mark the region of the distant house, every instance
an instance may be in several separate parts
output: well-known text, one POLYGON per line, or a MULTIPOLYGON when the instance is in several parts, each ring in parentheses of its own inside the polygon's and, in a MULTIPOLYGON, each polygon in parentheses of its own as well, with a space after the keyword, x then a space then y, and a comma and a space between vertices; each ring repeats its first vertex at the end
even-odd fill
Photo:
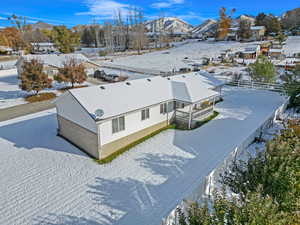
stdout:
POLYGON ((263 40, 266 30, 267 29, 263 26, 252 26, 251 29, 252 37, 251 35, 251 40, 254 41, 259 41, 263 40))
POLYGON ((269 54, 268 54, 271 59, 283 59, 283 50, 281 49, 275 49, 271 48, 270 50, 269 48, 269 54))
POLYGON ((157 77, 141 79, 130 81, 70 90, 59 97, 55 102, 57 111, 58 127, 58 134, 78 147, 93 157, 99 159, 103 159, 122 148, 156 131, 165 127, 174 121, 185 125, 189 128, 194 127, 198 121, 207 117, 213 113, 215 100, 220 97, 222 86, 224 83, 218 80, 194 73, 183 75, 178 75, 170 77, 157 77))
POLYGON ((283 47, 283 46, 280 42, 276 41, 272 41, 272 43, 271 48, 274 49, 282 49, 283 47))
POLYGON ((0 55, 12 55, 13 53, 13 49, 9 47, 5 46, 0 46, 0 55))
POLYGON ((256 59, 260 54, 260 45, 255 45, 247 47, 241 52, 241 58, 246 59, 256 59))
POLYGON ((239 40, 238 33, 239 28, 237 27, 232 27, 228 29, 230 30, 229 31, 227 35, 227 39, 231 41, 235 41, 239 40))
MULTIPOLYGON (((264 26, 251 26, 251 36, 248 41, 260 41, 264 39, 264 37, 266 30, 264 26)), ((239 27, 233 27, 229 28, 229 31, 227 35, 227 40, 238 41, 240 40, 238 33, 239 29, 239 27)))
POLYGON ((57 49, 54 43, 48 42, 33 42, 32 44, 31 42, 32 49, 32 53, 35 54, 40 54, 53 53, 57 51, 57 49))
POLYGON ((16 64, 19 77, 22 71, 22 68, 24 61, 29 61, 33 59, 36 59, 43 63, 44 67, 44 72, 46 72, 50 77, 56 74, 57 74, 59 68, 62 68, 65 62, 67 62, 72 59, 73 59, 78 63, 82 63, 86 69, 86 73, 89 75, 93 74, 99 67, 98 65, 90 61, 88 58, 81 54, 44 54, 42 55, 25 55, 21 57, 20 58, 17 62, 16 64))

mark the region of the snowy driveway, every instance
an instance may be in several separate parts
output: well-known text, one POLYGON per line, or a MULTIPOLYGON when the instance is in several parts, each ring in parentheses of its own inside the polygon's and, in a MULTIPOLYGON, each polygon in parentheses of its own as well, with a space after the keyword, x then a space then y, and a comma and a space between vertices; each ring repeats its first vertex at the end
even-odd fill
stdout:
POLYGON ((141 144, 123 155, 108 165, 99 165, 95 163, 83 153, 62 139, 56 136, 56 119, 54 110, 44 112, 0 123, 0 225, 42 224, 53 225, 107 225, 111 224, 126 225, 160 225, 161 218, 165 216, 205 178, 227 155, 283 103, 284 99, 277 93, 263 91, 228 88, 225 91, 225 101, 217 105, 218 111, 222 113, 214 120, 202 127, 192 131, 182 131, 168 130, 141 144))

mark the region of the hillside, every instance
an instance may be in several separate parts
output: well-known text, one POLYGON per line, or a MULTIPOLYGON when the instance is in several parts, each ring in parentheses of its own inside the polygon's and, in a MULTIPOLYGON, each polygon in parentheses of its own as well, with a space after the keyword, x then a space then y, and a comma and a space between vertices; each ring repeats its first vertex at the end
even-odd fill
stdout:
POLYGON ((195 35, 200 36, 205 34, 206 33, 210 32, 214 32, 216 28, 217 24, 217 21, 212 19, 209 19, 205 21, 201 24, 193 28, 191 32, 192 32, 192 35, 195 35))
POLYGON ((146 27, 149 32, 158 32, 162 31, 172 33, 185 33, 190 31, 193 27, 192 25, 178 18, 172 17, 163 17, 165 18, 160 18, 155 20, 147 21, 145 24, 146 27))
POLYGON ((32 29, 34 30, 41 29, 39 30, 44 29, 51 30, 53 27, 53 25, 40 21, 34 24, 31 24, 32 29))

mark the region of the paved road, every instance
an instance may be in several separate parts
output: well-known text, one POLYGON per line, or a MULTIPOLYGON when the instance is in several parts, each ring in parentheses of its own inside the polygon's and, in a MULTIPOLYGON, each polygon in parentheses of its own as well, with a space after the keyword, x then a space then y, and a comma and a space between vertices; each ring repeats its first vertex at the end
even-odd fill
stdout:
POLYGON ((0 122, 3 121, 9 120, 15 118, 42 111, 56 107, 55 106, 52 102, 54 101, 52 100, 47 100, 49 101, 44 101, 40 102, 23 104, 14 106, 12 107, 1 109, 0 110, 0 122))

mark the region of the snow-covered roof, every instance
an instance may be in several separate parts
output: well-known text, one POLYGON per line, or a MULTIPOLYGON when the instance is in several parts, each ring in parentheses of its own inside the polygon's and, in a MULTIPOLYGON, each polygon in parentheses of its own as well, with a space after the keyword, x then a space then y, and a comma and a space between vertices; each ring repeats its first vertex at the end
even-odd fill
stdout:
POLYGON ((50 46, 54 46, 54 43, 48 42, 32 42, 31 45, 36 46, 47 46, 45 47, 50 46))
POLYGON ((210 89, 214 87, 215 80, 210 80, 196 73, 186 74, 185 77, 179 75, 166 78, 159 76, 151 78, 140 79, 116 83, 71 90, 69 91, 86 110, 90 115, 94 116, 96 110, 100 109, 104 111, 104 115, 100 119, 104 119, 116 116, 129 112, 172 100, 174 99, 187 102, 196 102, 219 94, 217 92, 210 89))
POLYGON ((90 60, 82 54, 50 54, 34 55, 30 54, 21 57, 20 60, 29 61, 33 59, 36 59, 40 61, 44 64, 60 68, 61 67, 63 67, 63 64, 71 59, 73 59, 78 63, 86 62, 90 60))
POLYGON ((263 26, 253 26, 252 25, 251 30, 261 30, 266 28, 263 26))
POLYGON ((270 49, 269 52, 280 53, 282 53, 282 49, 270 49))

